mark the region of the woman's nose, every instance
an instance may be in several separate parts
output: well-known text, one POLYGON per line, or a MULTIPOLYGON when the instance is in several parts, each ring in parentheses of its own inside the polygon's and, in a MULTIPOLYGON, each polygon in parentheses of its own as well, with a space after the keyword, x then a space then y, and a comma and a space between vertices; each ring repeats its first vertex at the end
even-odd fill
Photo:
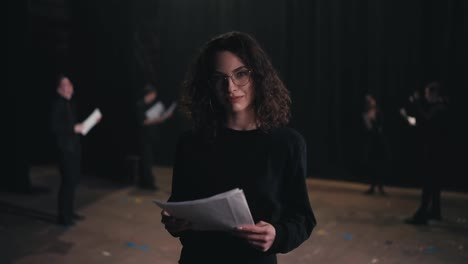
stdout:
POLYGON ((229 92, 232 92, 237 90, 238 88, 236 84, 235 85, 231 77, 226 78, 229 80, 227 80, 228 84, 227 82, 228 87, 227 87, 229 92))

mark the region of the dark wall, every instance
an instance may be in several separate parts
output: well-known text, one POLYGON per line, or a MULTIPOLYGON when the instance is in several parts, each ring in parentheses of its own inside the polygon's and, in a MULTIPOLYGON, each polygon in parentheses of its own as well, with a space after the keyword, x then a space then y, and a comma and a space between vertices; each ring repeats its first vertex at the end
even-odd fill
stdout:
MULTIPOLYGON (((53 72, 64 67, 73 71, 81 115, 85 117, 95 107, 100 107, 104 115, 103 121, 83 140, 86 165, 90 171, 97 170, 118 176, 124 169, 125 157, 135 152, 135 125, 133 119, 133 106, 146 82, 152 82, 159 88, 161 99, 168 103, 178 97, 180 84, 189 63, 201 45, 216 34, 232 30, 244 31, 254 35, 270 55, 275 66, 291 92, 293 100, 293 117, 291 125, 301 132, 307 140, 310 172, 323 177, 364 181, 360 174, 361 143, 360 138, 362 99, 366 91, 375 94, 384 111, 386 132, 392 148, 391 184, 414 184, 414 139, 411 131, 398 116, 398 109, 412 92, 433 80, 442 81, 451 104, 451 151, 446 156, 452 161, 449 175, 463 168, 462 143, 462 91, 468 87, 467 50, 468 15, 467 2, 462 0, 396 1, 371 0, 367 1, 327 0, 300 1, 296 0, 229 0, 127 1, 63 1, 57 0, 49 2, 64 2, 70 15, 65 21, 54 19, 50 27, 54 33, 58 27, 69 34, 68 49, 59 55, 53 55, 57 49, 35 43, 42 35, 35 36, 30 30, 37 25, 30 20, 37 17, 26 8, 22 14, 28 22, 17 30, 25 31, 26 36, 34 36, 28 51, 29 75, 35 78, 25 82, 25 89, 33 94, 32 107, 34 120, 30 125, 40 131, 31 136, 31 162, 42 163, 52 161, 53 155, 49 147, 44 119, 47 112, 46 106, 51 94, 53 72)), ((185 119, 178 115, 161 126, 162 138, 157 163, 171 165, 176 137, 189 126, 185 119)), ((461 180, 457 178, 452 185, 456 187, 461 180)))

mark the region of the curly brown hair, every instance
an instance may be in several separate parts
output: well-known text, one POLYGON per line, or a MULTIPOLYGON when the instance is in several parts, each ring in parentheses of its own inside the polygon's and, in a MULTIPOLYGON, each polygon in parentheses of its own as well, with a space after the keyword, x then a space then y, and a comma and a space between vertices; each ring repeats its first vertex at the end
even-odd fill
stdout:
POLYGON ((182 86, 181 108, 193 122, 195 130, 202 130, 216 134, 216 129, 224 124, 226 116, 223 107, 217 102, 214 90, 210 84, 210 79, 214 73, 216 54, 223 51, 228 51, 239 57, 242 61, 252 72, 253 85, 255 93, 253 102, 255 115, 258 128, 264 131, 287 124, 289 122, 291 101, 289 92, 281 81, 268 56, 253 37, 245 33, 239 32, 229 32, 215 37, 207 42, 202 48, 188 72, 182 86))

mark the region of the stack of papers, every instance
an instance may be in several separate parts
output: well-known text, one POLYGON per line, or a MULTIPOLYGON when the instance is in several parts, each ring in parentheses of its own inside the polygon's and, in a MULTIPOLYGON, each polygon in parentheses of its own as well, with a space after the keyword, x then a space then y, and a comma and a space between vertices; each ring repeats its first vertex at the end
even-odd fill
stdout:
POLYGON ((81 134, 84 136, 94 127, 102 116, 102 115, 99 109, 96 108, 88 117, 82 124, 82 127, 81 134))
POLYGON ((189 221, 191 224, 191 229, 196 230, 228 231, 242 225, 253 225, 254 222, 250 211, 243 191, 237 188, 230 191, 225 192, 208 198, 190 201, 178 202, 165 202, 154 200, 153 202, 166 211, 172 216, 189 221))

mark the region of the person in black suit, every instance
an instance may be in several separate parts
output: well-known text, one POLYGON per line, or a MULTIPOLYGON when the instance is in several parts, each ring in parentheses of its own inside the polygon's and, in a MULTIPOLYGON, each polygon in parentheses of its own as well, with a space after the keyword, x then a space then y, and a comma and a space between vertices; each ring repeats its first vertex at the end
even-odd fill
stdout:
POLYGON ((51 129, 54 136, 58 154, 59 168, 61 177, 61 181, 58 196, 58 224, 66 226, 72 226, 75 220, 82 220, 84 217, 75 213, 74 206, 75 192, 80 176, 80 166, 81 154, 80 137, 79 135, 82 130, 82 124, 77 121, 75 103, 72 99, 74 91, 73 84, 67 76, 62 75, 58 79, 57 90, 56 88, 57 96, 54 101, 51 114, 51 129))
POLYGON ((443 185, 444 170, 445 166, 444 159, 447 134, 447 102, 440 94, 440 84, 436 82, 432 82, 424 88, 424 96, 422 100, 417 92, 410 98, 414 105, 414 112, 413 114, 416 119, 416 126, 418 138, 418 147, 419 151, 418 158, 418 171, 420 174, 422 186, 422 191, 420 205, 415 214, 410 218, 404 221, 409 224, 420 225, 428 224, 428 220, 442 220, 440 198, 443 185))

